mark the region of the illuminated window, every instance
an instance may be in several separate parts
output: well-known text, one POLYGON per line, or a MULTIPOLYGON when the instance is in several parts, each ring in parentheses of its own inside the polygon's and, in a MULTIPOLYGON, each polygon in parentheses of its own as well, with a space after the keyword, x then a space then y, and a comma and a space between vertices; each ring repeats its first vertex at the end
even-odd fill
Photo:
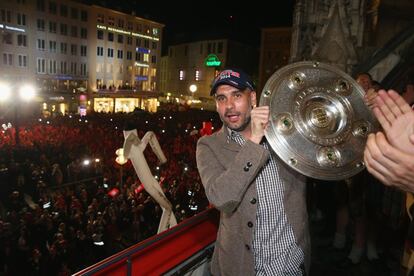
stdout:
POLYGON ((198 70, 196 70, 195 73, 195 80, 198 81, 201 79, 201 72, 198 70))
POLYGON ((149 72, 149 68, 142 68, 142 75, 148 76, 149 72))
POLYGON ((185 71, 183 70, 179 70, 179 80, 184 80, 185 78, 185 71))
POLYGON ((104 71, 104 64, 100 63, 97 63, 96 66, 97 66, 96 69, 97 72, 100 73, 104 71))
POLYGON ((144 53, 143 56, 143 61, 145 62, 149 62, 149 54, 144 53))

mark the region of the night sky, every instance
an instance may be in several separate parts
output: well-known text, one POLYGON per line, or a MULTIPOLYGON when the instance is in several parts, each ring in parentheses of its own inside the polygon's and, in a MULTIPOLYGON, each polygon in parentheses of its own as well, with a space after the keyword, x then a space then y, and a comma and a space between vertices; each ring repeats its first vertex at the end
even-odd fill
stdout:
POLYGON ((295 0, 289 0, 277 1, 273 3, 266 1, 252 1, 248 2, 234 1, 164 1, 117 0, 78 0, 81 2, 89 4, 95 4, 128 13, 134 11, 137 16, 165 24, 163 48, 165 50, 168 45, 204 39, 218 39, 228 37, 255 46, 259 46, 260 40, 260 28, 264 27, 291 26, 293 10, 295 0), (277 8, 273 7, 277 4, 277 8))

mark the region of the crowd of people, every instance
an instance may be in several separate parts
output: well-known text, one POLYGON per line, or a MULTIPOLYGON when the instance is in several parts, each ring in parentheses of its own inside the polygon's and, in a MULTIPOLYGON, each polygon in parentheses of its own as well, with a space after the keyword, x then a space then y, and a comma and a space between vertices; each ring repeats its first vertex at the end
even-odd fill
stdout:
POLYGON ((145 190, 140 189, 141 184, 130 162, 123 164, 121 181, 120 166, 115 161, 115 151, 124 145, 123 129, 137 129, 140 137, 150 130, 156 133, 162 149, 167 158, 167 163, 159 165, 156 157, 149 147, 144 152, 152 172, 159 180, 167 197, 173 205, 175 216, 179 222, 207 208, 208 204, 195 166, 195 146, 204 122, 209 122, 218 128, 215 115, 209 112, 190 110, 184 113, 174 112, 150 114, 143 112, 128 114, 94 114, 83 117, 69 115, 46 119, 27 120, 20 128, 20 145, 15 145, 14 128, 9 128, 0 132, 0 180, 2 187, 0 202, 0 275, 69 275, 155 234, 162 211, 145 190))

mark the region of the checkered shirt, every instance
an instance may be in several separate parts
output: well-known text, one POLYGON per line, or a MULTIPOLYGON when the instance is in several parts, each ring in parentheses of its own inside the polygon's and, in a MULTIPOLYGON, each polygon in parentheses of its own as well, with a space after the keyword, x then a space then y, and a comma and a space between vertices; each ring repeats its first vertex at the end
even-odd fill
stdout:
MULTIPOLYGON (((256 222, 254 231, 253 244, 255 267, 256 275, 300 275, 304 274, 303 266, 304 262, 304 252, 296 243, 292 227, 288 222, 283 202, 284 194, 284 185, 279 175, 279 171, 274 151, 270 150, 271 154, 270 158, 258 174, 256 180, 256 186, 258 198, 257 202, 258 204, 257 209, 256 222)), ((242 146, 246 141, 242 135, 230 129, 230 139, 242 146)), ((262 146, 269 150, 268 142, 263 138, 262 146)))

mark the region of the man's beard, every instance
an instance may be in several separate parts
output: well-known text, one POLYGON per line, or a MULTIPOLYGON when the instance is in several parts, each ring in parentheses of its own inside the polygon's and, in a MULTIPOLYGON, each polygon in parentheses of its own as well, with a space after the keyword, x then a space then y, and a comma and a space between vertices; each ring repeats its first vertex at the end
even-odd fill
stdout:
POLYGON ((230 128, 232 130, 238 132, 240 132, 246 129, 246 127, 250 124, 251 118, 252 117, 248 116, 245 121, 241 126, 237 128, 233 128, 226 124, 226 126, 230 128))

